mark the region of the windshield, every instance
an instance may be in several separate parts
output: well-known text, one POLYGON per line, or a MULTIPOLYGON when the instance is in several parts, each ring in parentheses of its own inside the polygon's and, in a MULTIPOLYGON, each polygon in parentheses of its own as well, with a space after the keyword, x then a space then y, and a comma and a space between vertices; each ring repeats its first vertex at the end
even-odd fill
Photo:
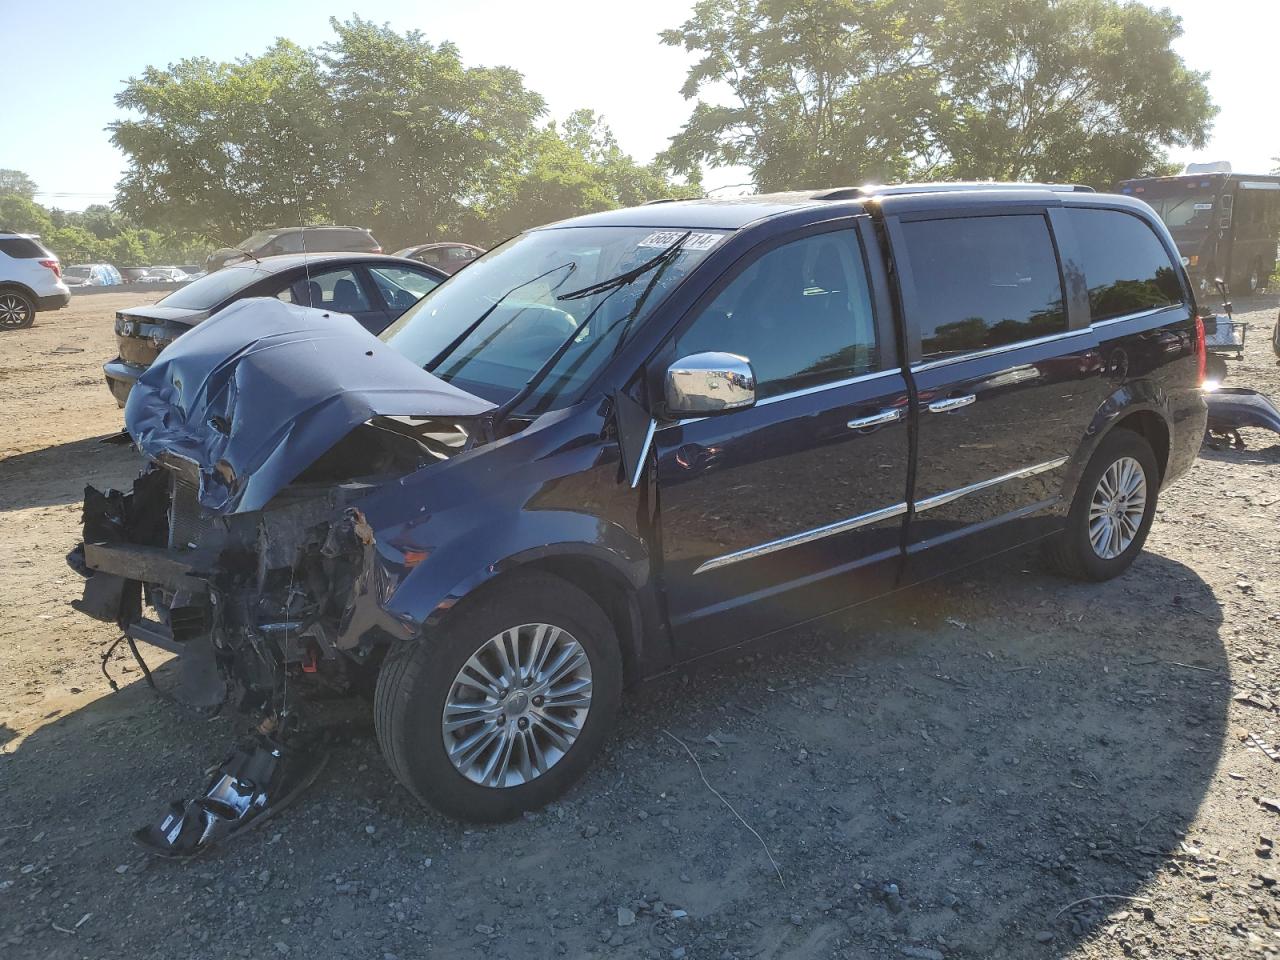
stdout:
POLYGON ((1144 197, 1147 203, 1153 207, 1168 227, 1209 227, 1213 224, 1214 197, 1211 192, 1189 192, 1168 198, 1144 197))
POLYGON ((91 275, 91 268, 87 266, 69 266, 62 269, 62 276, 79 279, 88 279, 91 275))
POLYGON ((160 300, 157 305, 194 310, 207 310, 249 285, 270 275, 270 273, 251 265, 228 267, 194 281, 160 300))
POLYGON ((488 253, 430 293, 382 333, 381 338, 404 355, 446 381, 498 404, 512 399, 568 340, 569 344, 529 400, 530 413, 570 404, 627 337, 728 231, 655 230, 649 227, 570 227, 526 233, 488 253))

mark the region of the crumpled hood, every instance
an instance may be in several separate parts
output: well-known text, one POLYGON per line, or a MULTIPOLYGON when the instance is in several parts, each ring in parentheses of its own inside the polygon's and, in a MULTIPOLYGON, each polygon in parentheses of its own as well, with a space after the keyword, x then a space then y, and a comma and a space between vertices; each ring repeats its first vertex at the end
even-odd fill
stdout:
POLYGON ((217 515, 257 510, 350 431, 376 416, 434 416, 456 419, 480 415, 494 408, 494 404, 451 386, 420 368, 373 336, 348 315, 292 305, 273 298, 250 298, 236 302, 173 342, 134 384, 125 408, 126 428, 140 449, 153 460, 169 454, 195 463, 200 474, 199 500, 205 509, 217 515))

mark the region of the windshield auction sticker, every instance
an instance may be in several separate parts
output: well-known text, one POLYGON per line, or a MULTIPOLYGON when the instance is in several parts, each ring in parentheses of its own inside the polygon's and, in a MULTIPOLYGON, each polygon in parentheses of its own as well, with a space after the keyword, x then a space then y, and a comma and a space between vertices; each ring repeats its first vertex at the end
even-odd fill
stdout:
POLYGON ((688 236, 681 247, 686 250, 698 250, 705 251, 711 249, 724 235, 719 233, 676 231, 660 231, 649 234, 637 244, 637 248, 666 248, 677 242, 687 232, 688 236))

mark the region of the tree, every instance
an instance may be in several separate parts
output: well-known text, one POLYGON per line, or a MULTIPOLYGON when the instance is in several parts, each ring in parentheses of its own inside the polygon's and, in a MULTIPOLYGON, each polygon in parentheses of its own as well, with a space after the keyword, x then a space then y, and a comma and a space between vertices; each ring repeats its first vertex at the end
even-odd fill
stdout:
POLYGON ((656 164, 642 165, 621 150, 604 120, 588 109, 573 112, 561 127, 552 122, 527 137, 491 187, 477 227, 482 238, 490 243, 537 225, 581 214, 639 204, 658 198, 701 194, 700 183, 695 179, 685 186, 672 181, 667 170, 656 164))
POLYGON ((55 229, 50 235, 42 238, 46 246, 59 257, 63 264, 74 264, 100 262, 109 259, 106 255, 102 242, 82 227, 72 225, 55 229))
POLYGON ((913 169, 930 164, 930 134, 941 106, 939 84, 922 39, 931 25, 935 4, 908 0, 699 0, 689 21, 660 35, 663 43, 702 53, 689 72, 681 92, 688 99, 724 86, 731 93, 729 104, 697 100, 690 118, 672 141, 666 157, 678 172, 693 171, 699 164, 748 166, 759 189, 768 190, 905 178, 913 169))
POLYGON ((53 223, 44 208, 27 197, 16 193, 0 194, 0 228, 23 233, 32 233, 46 236, 53 228, 53 223))
POLYGON ((33 199, 37 189, 37 184, 24 172, 13 169, 0 169, 0 196, 15 195, 29 199, 33 199))
POLYGON ((466 67, 453 43, 430 44, 419 31, 400 34, 357 17, 348 22, 330 21, 338 37, 321 51, 336 138, 343 146, 333 172, 337 186, 332 206, 336 217, 371 227, 386 246, 449 237, 531 132, 545 109, 543 98, 525 88, 521 75, 508 67, 466 67))
POLYGON ((700 0, 687 23, 661 34, 662 42, 702 54, 688 73, 683 93, 696 102, 689 120, 672 140, 667 156, 678 171, 700 164, 749 166, 760 189, 846 184, 917 177, 1073 180, 1109 187, 1117 180, 1162 169, 1167 146, 1202 147, 1214 113, 1202 75, 1189 70, 1170 45, 1181 34, 1180 20, 1167 11, 1109 0, 700 0), (731 95, 728 103, 698 98, 724 88, 731 95))
POLYGON ((949 108, 941 136, 950 159, 949 173, 956 177, 1081 182, 1111 189, 1119 179, 1163 172, 1167 146, 1203 148, 1215 109, 1204 84, 1205 75, 1189 70, 1171 46, 1182 33, 1179 19, 1168 11, 1105 0, 948 0, 933 56, 945 77, 949 108))
POLYGON ((117 105, 141 116, 112 123, 112 142, 129 157, 130 166, 118 187, 118 209, 144 226, 204 235, 227 245, 238 241, 264 225, 303 223, 320 213, 334 188, 333 170, 336 147, 329 134, 330 110, 317 56, 286 40, 279 40, 263 54, 228 64, 195 57, 164 69, 150 68, 131 80, 116 98, 117 105))

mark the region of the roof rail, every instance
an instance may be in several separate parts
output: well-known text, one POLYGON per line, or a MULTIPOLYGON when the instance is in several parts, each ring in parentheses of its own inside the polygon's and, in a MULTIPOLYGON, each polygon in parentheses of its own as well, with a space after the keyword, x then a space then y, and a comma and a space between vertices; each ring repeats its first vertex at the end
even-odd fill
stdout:
POLYGON ((681 202, 693 200, 705 199, 701 197, 671 197, 667 198, 659 198, 644 202, 642 206, 652 205, 676 202, 681 202))
POLYGON ((977 191, 982 190, 1046 190, 1054 192, 1095 192, 1091 186, 1076 184, 1059 184, 1011 182, 990 182, 975 181, 969 182, 919 183, 836 188, 815 193, 812 199, 836 201, 872 197, 924 193, 977 191))

